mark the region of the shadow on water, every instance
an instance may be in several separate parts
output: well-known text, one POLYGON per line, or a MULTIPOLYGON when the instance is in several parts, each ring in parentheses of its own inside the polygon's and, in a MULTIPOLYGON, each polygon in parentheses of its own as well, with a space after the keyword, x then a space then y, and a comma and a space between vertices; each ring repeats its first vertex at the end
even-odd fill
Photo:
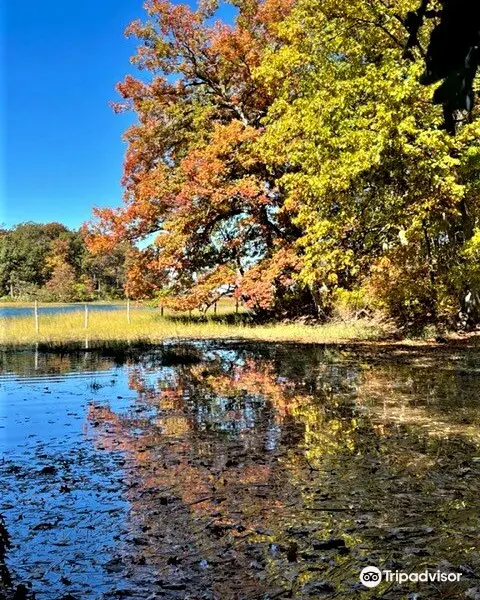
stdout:
POLYGON ((6 400, 0 422, 0 438, 5 457, 0 464, 0 507, 14 543, 8 554, 8 567, 17 579, 31 582, 40 600, 56 600, 68 594, 77 599, 149 598, 225 600, 343 598, 465 598, 480 586, 479 530, 480 454, 480 358, 478 354, 424 355, 418 351, 393 351, 388 355, 371 350, 329 349, 313 345, 200 342, 155 346, 106 345, 86 351, 71 347, 4 352, 1 391, 6 400), (460 583, 382 583, 372 591, 359 584, 359 571, 367 565, 409 572, 437 571, 462 573, 460 583))
POLYGON ((8 569, 5 563, 6 550, 10 547, 10 541, 8 533, 6 529, 2 515, 0 515, 0 600, 6 598, 6 592, 11 586, 11 577, 8 569))

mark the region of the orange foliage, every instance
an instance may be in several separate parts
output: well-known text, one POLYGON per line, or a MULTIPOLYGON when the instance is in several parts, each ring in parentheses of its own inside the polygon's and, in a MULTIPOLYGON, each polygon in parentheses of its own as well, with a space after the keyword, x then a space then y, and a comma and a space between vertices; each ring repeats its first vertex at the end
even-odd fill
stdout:
POLYGON ((132 62, 151 75, 149 80, 128 76, 117 87, 124 101, 113 106, 115 111, 134 110, 139 121, 124 134, 128 144, 122 181, 125 191, 123 208, 95 208, 93 221, 84 227, 90 250, 101 252, 126 239, 136 243, 157 234, 146 250, 132 254, 127 285, 130 295, 141 298, 161 293, 176 308, 186 310, 211 304, 219 295, 232 288, 252 307, 272 308, 279 290, 289 286, 296 269, 293 245, 299 235, 291 220, 293 216, 284 211, 282 195, 276 184, 278 174, 272 173, 256 150, 255 143, 262 133, 261 122, 272 100, 270 93, 253 75, 266 50, 277 38, 277 25, 290 11, 292 0, 242 0, 236 3, 239 13, 234 26, 213 20, 217 2, 201 1, 197 10, 165 0, 150 0, 145 5, 149 22, 134 21, 127 29, 127 35, 136 37, 142 42, 132 62))

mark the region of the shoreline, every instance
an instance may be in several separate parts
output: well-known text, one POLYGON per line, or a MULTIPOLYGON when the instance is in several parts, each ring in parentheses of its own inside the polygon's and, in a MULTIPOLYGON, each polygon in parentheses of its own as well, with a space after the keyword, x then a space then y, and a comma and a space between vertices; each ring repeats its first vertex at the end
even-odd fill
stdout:
POLYGON ((356 349, 367 348, 388 351, 454 351, 480 349, 480 332, 462 334, 450 333, 441 341, 426 337, 411 337, 397 338, 390 328, 381 323, 365 320, 335 321, 319 325, 309 325, 294 323, 250 324, 230 314, 221 315, 203 320, 178 316, 162 316, 156 311, 151 312, 133 308, 131 312, 131 323, 127 322, 125 315, 116 311, 90 313, 86 328, 82 310, 62 314, 42 315, 39 321, 39 330, 36 334, 33 317, 0 317, 0 350, 24 349, 37 345, 43 348, 88 346, 91 350, 96 346, 120 344, 150 346, 174 342, 193 342, 205 340, 223 342, 292 343, 356 349))
MULTIPOLYGON (((86 304, 89 306, 99 306, 111 305, 126 306, 126 300, 96 300, 92 301, 59 302, 44 302, 38 301, 38 308, 46 308, 50 307, 55 308, 82 305, 86 304)), ((4 301, 0 300, 0 309, 3 308, 34 309, 35 305, 35 301, 4 301)), ((132 306, 137 305, 137 302, 132 301, 132 306)))

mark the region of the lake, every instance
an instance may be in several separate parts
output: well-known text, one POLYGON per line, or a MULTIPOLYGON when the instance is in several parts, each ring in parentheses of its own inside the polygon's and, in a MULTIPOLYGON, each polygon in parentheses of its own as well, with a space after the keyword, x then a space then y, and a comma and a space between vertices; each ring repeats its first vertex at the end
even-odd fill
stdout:
POLYGON ((480 562, 480 355, 412 351, 334 350, 312 345, 201 342, 148 347, 116 346, 58 352, 6 350, 2 356, 0 431, 0 506, 12 543, 6 561, 15 583, 29 583, 38 600, 81 599, 190 599, 221 600, 349 598, 466 598, 465 592, 479 586, 480 562), (359 582, 359 571, 369 565, 408 572, 428 570, 462 574, 460 583, 381 583, 374 594, 359 582))
MULTIPOLYGON (((46 306, 39 306, 38 310, 40 315, 47 315, 67 313, 84 310, 85 303, 73 303, 75 304, 70 304, 46 306)), ((22 306, 16 307, 2 307, 0 303, 0 318, 11 318, 18 317, 33 316, 34 312, 33 306, 29 307, 22 306)), ((126 310, 125 306, 120 304, 88 304, 89 311, 100 312, 116 310, 126 310)))

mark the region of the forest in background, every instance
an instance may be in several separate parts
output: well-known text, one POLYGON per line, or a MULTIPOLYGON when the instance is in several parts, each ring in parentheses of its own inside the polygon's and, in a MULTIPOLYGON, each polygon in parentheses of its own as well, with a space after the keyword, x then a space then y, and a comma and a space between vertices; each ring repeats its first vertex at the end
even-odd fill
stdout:
POLYGON ((138 120, 125 134, 124 203, 119 209, 99 208, 84 230, 90 251, 105 253, 128 241, 133 246, 125 283, 130 297, 155 299, 181 311, 211 305, 221 294, 232 294, 259 317, 280 318, 305 315, 326 321, 339 303, 369 312, 381 311, 405 326, 439 323, 452 327, 472 326, 479 322, 480 260, 479 195, 480 123, 477 108, 467 111, 455 104, 455 136, 446 124, 441 104, 455 86, 462 87, 462 73, 456 72, 436 90, 436 103, 432 102, 433 89, 420 83, 429 36, 438 19, 433 16, 411 41, 405 23, 418 7, 418 0, 237 0, 234 26, 216 19, 217 1, 204 0, 195 9, 161 0, 146 2, 147 20, 133 22, 125 32, 140 42, 132 63, 143 73, 127 77, 117 86, 123 100, 114 106, 116 111, 133 110, 138 120))
POLYGON ((118 244, 106 254, 93 254, 89 252, 81 232, 70 230, 60 223, 51 223, 43 224, 26 222, 9 229, 0 229, 0 297, 15 301, 26 301, 35 299, 47 302, 67 302, 116 299, 124 297, 124 280, 126 253, 126 244, 118 244))

